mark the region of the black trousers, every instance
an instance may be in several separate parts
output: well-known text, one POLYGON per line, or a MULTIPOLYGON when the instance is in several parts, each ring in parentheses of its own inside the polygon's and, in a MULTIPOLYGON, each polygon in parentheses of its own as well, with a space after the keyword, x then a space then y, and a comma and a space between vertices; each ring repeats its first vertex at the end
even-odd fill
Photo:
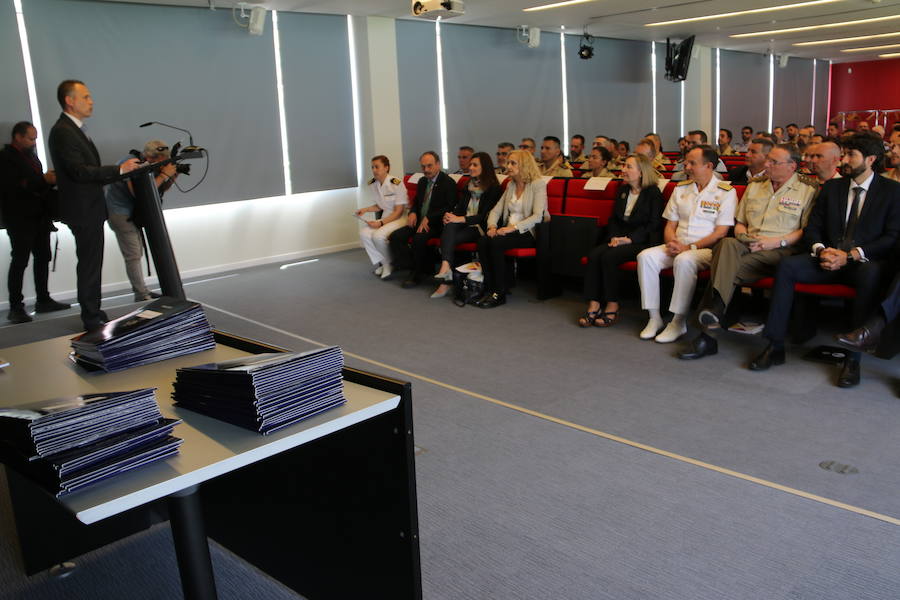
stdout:
POLYGON ((441 257, 452 264, 455 252, 455 246, 462 243, 475 242, 479 239, 480 233, 477 227, 468 225, 464 223, 449 223, 444 226, 441 236, 441 257))
POLYGON ((398 229, 390 235, 388 239, 392 258, 392 263, 395 269, 411 268, 411 278, 420 279, 426 274, 430 275, 430 270, 434 267, 431 260, 432 250, 427 244, 430 239, 441 236, 442 228, 439 224, 430 227, 429 232, 422 232, 416 233, 414 228, 405 226, 398 229))
POLYGON ((780 261, 776 271, 775 280, 768 318, 763 335, 773 342, 782 343, 786 337, 794 295, 794 283, 832 284, 839 283, 853 286, 856 291, 856 297, 852 303, 851 328, 860 327, 871 313, 879 287, 882 264, 876 261, 850 263, 838 271, 828 271, 820 268, 818 259, 805 253, 784 258, 780 261))
POLYGON ((535 238, 531 233, 522 233, 517 231, 506 235, 493 237, 483 236, 478 241, 478 250, 484 276, 484 285, 486 293, 496 292, 502 294, 507 293, 508 279, 505 251, 514 248, 520 248, 535 247, 536 243, 535 238))
POLYGON ((68 225, 75 238, 77 262, 76 272, 77 276, 77 298, 81 308, 81 317, 86 330, 95 327, 106 320, 106 314, 100 309, 101 299, 101 278, 104 244, 103 220, 97 223, 68 225))
POLYGON ((22 307, 24 299, 22 292, 24 276, 30 257, 34 256, 33 267, 34 283, 37 301, 49 300, 48 282, 49 272, 49 263, 51 259, 50 236, 50 222, 45 219, 30 219, 22 222, 8 223, 7 228, 11 246, 11 260, 8 273, 8 287, 10 308, 22 307))
POLYGON ((622 263, 635 260, 639 252, 649 246, 645 244, 633 244, 611 247, 605 243, 594 248, 588 255, 588 262, 584 280, 584 298, 589 301, 608 302, 618 302, 620 292, 619 288, 620 274, 618 267, 622 263))

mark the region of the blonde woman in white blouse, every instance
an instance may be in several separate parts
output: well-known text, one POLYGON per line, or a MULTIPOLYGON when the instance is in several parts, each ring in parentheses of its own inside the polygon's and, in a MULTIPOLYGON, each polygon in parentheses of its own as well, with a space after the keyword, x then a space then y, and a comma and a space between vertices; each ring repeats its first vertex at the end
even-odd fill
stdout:
POLYGON ((508 276, 504 251, 514 248, 536 247, 536 225, 543 221, 547 200, 546 184, 532 155, 522 150, 512 151, 507 160, 507 171, 510 181, 503 195, 488 215, 486 235, 479 239, 478 250, 484 276, 485 294, 476 304, 482 308, 493 308, 505 303, 508 276))

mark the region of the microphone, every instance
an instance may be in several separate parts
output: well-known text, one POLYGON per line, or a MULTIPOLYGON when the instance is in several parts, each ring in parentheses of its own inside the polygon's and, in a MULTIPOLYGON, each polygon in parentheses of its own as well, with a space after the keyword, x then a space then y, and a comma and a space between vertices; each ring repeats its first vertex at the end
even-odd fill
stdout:
POLYGON ((168 124, 156 121, 149 121, 138 126, 142 128, 155 124, 160 125, 177 130, 187 133, 189 137, 189 145, 194 146, 192 135, 190 131, 186 129, 181 128, 168 124))

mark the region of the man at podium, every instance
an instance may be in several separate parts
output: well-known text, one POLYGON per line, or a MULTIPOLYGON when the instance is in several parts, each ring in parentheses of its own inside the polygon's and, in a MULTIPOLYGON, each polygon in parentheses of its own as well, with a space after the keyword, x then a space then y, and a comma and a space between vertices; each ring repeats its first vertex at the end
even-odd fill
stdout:
POLYGON ((58 84, 57 99, 63 111, 50 133, 49 148, 52 161, 57 174, 57 181, 60 197, 60 218, 71 230, 75 238, 77 261, 77 297, 81 307, 81 318, 86 330, 96 329, 106 322, 107 316, 101 309, 101 277, 104 240, 103 224, 107 214, 103 186, 138 167, 138 159, 130 159, 119 165, 101 166, 100 156, 84 125, 84 121, 92 116, 93 102, 90 91, 82 81, 66 80, 58 84))

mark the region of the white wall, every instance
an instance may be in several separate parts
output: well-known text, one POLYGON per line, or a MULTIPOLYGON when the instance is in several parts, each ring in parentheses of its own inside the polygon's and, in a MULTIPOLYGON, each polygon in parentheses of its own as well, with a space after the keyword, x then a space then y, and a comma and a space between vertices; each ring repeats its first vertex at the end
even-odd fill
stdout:
MULTIPOLYGON (((267 263, 284 261, 358 247, 357 221, 349 215, 358 206, 362 205, 358 188, 343 189, 194 207, 165 210, 165 216, 181 275, 185 278, 267 263)), ((76 290, 74 240, 66 225, 59 224, 59 254, 56 273, 50 273, 50 291, 58 299, 74 299, 76 290)), ((103 279, 103 291, 130 289, 114 234, 106 227, 103 279)), ((0 272, 5 278, 10 262, 9 236, 0 235, 0 272)), ((33 300, 34 292, 30 265, 25 277, 24 293, 27 304, 33 300)), ((8 307, 8 298, 4 295, 0 307, 8 307)), ((147 282, 156 282, 156 277, 150 277, 147 282)))

